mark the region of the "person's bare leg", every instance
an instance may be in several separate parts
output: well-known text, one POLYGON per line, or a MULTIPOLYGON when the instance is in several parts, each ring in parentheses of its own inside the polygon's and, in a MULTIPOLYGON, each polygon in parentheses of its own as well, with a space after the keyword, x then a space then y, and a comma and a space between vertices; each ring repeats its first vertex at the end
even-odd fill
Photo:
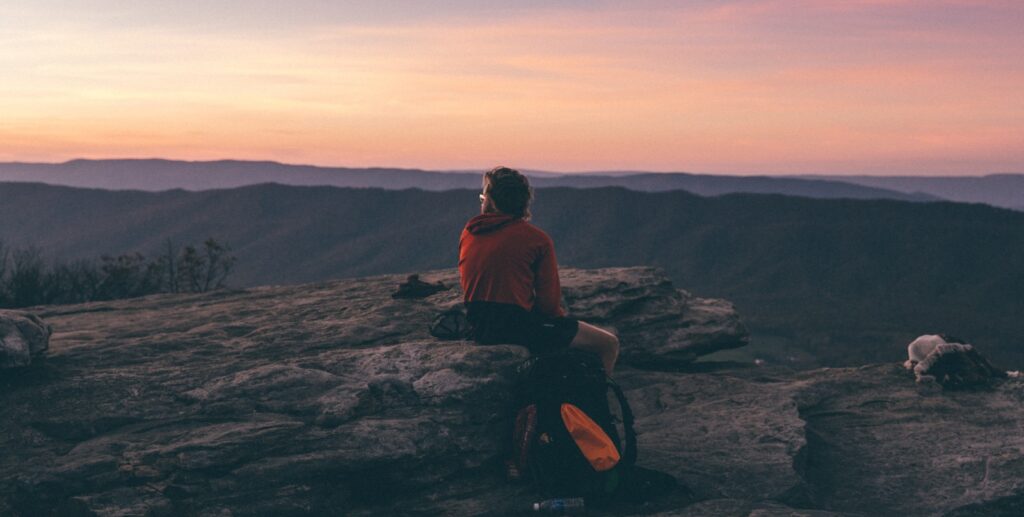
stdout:
POLYGON ((613 371, 619 352, 619 340, 615 335, 608 331, 587 323, 580 321, 577 334, 569 346, 593 353, 599 356, 603 363, 606 372, 610 377, 613 371))

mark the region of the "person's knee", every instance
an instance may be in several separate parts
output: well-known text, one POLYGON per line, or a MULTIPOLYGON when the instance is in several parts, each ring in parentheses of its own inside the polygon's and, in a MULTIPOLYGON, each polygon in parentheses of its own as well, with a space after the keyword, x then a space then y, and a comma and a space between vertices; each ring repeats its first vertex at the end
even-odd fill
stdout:
POLYGON ((620 343, 616 335, 609 333, 608 332, 603 341, 601 354, 606 372, 610 377, 618 360, 620 343))
POLYGON ((619 347, 619 341, 617 336, 610 331, 600 327, 592 326, 593 331, 593 339, 599 342, 599 346, 603 349, 610 352, 617 352, 619 347))
POLYGON ((592 336, 598 346, 605 350, 609 350, 617 349, 619 344, 617 336, 609 331, 600 328, 599 331, 592 336))
POLYGON ((579 332, 572 342, 571 346, 588 350, 602 356, 613 360, 618 356, 620 344, 619 340, 616 335, 604 329, 582 322, 580 322, 580 328, 579 332))
POLYGON ((610 335, 610 339, 606 348, 607 354, 613 363, 616 361, 619 355, 620 346, 620 342, 617 336, 613 335, 610 335))

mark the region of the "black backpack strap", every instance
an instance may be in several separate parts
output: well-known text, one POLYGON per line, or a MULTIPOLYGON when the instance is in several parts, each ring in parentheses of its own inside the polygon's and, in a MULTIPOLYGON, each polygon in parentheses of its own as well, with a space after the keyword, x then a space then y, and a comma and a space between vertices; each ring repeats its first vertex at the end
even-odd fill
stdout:
POLYGON ((630 467, 635 464, 637 457, 637 440, 634 425, 634 416, 630 406, 620 386, 608 377, 607 382, 617 399, 621 409, 625 436, 625 448, 622 455, 622 459, 620 464, 630 467))

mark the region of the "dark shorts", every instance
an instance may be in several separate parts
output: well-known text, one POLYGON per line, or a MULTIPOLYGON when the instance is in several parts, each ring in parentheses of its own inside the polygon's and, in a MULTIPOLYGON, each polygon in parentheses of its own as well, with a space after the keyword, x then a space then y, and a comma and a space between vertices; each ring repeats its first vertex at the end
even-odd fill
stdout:
POLYGON ((515 344, 527 347, 534 354, 542 353, 567 348, 578 333, 578 320, 568 317, 550 317, 527 311, 517 305, 491 302, 470 302, 466 304, 467 318, 473 328, 473 339, 479 343, 487 345, 498 344, 515 344))

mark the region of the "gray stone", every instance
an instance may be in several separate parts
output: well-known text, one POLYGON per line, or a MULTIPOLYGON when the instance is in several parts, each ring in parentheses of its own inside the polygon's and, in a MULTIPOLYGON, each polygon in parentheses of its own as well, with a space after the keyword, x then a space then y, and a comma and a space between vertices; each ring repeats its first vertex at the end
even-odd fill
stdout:
POLYGON ((970 505, 983 505, 1016 498, 1024 503, 1024 413, 1024 384, 1017 380, 1003 381, 992 390, 950 391, 923 388, 914 382, 914 375, 896 364, 870 366, 854 369, 825 369, 802 374, 791 382, 802 419, 806 422, 807 446, 797 467, 806 480, 804 497, 792 498, 802 504, 870 515, 942 515, 970 505))
POLYGON ((781 499, 803 482, 800 474, 794 467, 794 460, 805 446, 804 425, 789 386, 785 381, 704 374, 656 374, 640 371, 625 371, 619 377, 620 383, 629 388, 626 394, 636 415, 641 464, 672 474, 701 498, 725 498, 747 500, 781 499))
POLYGON ((51 327, 34 314, 22 311, 0 310, 0 369, 7 368, 28 366, 33 360, 44 356, 49 346, 49 341, 52 331, 51 327))
POLYGON ((722 350, 745 346, 748 341, 748 332, 731 304, 723 300, 698 298, 683 290, 675 288, 663 273, 653 268, 609 268, 597 270, 568 270, 561 274, 564 296, 572 316, 591 323, 614 330, 621 340, 620 363, 656 369, 670 368, 691 362, 698 357, 722 350))

